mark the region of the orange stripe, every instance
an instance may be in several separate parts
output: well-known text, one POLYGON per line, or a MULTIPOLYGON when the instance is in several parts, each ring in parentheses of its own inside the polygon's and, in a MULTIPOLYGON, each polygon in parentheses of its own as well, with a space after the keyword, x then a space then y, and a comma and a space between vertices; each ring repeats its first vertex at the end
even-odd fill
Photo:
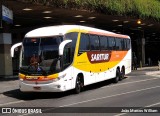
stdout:
POLYGON ((126 55, 128 51, 113 51, 112 50, 111 55, 110 61, 121 61, 126 55))

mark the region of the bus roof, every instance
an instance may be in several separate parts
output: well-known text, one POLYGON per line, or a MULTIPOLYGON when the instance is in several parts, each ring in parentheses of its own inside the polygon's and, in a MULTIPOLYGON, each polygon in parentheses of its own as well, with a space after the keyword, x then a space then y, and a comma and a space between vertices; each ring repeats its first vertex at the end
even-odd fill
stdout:
POLYGON ((31 38, 46 37, 61 35, 63 35, 69 32, 75 32, 73 31, 79 32, 79 31, 91 34, 105 35, 110 36, 125 38, 129 38, 129 36, 125 35, 118 34, 111 32, 103 30, 90 27, 77 25, 61 25, 57 26, 51 26, 39 28, 33 30, 29 32, 25 35, 25 38, 31 38))

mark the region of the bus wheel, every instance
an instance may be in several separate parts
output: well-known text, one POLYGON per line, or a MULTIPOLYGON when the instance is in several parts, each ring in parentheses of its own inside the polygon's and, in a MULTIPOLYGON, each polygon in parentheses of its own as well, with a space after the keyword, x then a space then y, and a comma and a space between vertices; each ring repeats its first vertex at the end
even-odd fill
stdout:
POLYGON ((124 66, 121 70, 120 80, 124 79, 125 75, 125 71, 124 66))
POLYGON ((78 76, 76 80, 75 91, 76 94, 80 93, 82 88, 83 83, 82 82, 79 76, 78 76))
POLYGON ((118 83, 118 82, 120 79, 120 72, 117 68, 116 72, 116 76, 113 81, 114 83, 118 83))

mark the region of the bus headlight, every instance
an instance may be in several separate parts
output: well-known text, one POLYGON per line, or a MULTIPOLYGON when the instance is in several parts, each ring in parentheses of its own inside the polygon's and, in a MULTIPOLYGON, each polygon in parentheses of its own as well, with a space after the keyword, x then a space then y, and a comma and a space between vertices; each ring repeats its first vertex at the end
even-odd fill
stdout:
POLYGON ((19 80, 21 81, 25 80, 21 78, 19 80))
POLYGON ((60 80, 66 76, 66 74, 64 74, 58 77, 53 80, 55 82, 60 80))

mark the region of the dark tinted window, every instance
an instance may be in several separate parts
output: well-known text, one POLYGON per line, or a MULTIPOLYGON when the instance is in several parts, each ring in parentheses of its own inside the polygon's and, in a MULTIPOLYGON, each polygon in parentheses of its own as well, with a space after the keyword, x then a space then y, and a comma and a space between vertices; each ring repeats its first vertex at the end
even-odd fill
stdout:
POLYGON ((79 33, 73 32, 71 33, 69 33, 65 35, 65 39, 67 39, 72 40, 71 45, 71 49, 70 50, 71 54, 70 58, 71 56, 71 63, 73 60, 74 54, 77 40, 78 34, 79 33))
POLYGON ((114 39, 116 40, 116 50, 122 50, 122 45, 123 39, 119 38, 114 39))
POLYGON ((71 46, 75 48, 77 40, 78 34, 79 33, 73 32, 71 33, 69 33, 65 35, 65 39, 71 39, 72 41, 71 45, 72 44, 73 45, 71 46))
POLYGON ((124 39, 124 42, 125 50, 127 50, 127 39, 124 39))
POLYGON ((65 47, 63 53, 63 69, 67 68, 72 62, 73 60, 73 56, 71 50, 71 45, 69 42, 65 47))
POLYGON ((108 37, 108 49, 110 50, 114 50, 116 46, 115 39, 112 37, 108 37))
POLYGON ((89 43, 89 35, 87 34, 81 34, 81 38, 80 42, 79 51, 85 51, 90 50, 89 43))
POLYGON ((122 48, 122 50, 125 50, 125 40, 123 38, 121 42, 122 48))
POLYGON ((127 47, 126 47, 128 51, 130 48, 130 40, 128 39, 126 39, 127 47))
POLYGON ((108 48, 108 38, 104 36, 101 36, 100 39, 101 50, 107 50, 108 48))
POLYGON ((96 35, 90 35, 90 42, 91 50, 100 50, 100 46, 98 45, 100 45, 99 41, 99 37, 96 35))
POLYGON ((128 39, 122 39, 124 40, 123 44, 124 42, 123 48, 124 46, 124 50, 129 50, 130 48, 130 40, 128 39))
POLYGON ((50 38, 42 38, 41 41, 41 45, 59 45, 63 39, 61 36, 56 36, 58 37, 53 37, 49 39, 50 38))

